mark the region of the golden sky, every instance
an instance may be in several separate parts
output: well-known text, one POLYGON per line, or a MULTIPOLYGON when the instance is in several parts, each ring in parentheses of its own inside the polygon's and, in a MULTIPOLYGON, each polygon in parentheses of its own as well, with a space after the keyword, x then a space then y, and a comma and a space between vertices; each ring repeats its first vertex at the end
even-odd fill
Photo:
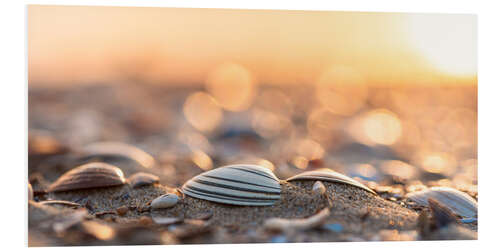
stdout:
POLYGON ((204 83, 223 65, 237 65, 253 81, 272 84, 293 83, 315 83, 334 68, 348 69, 365 82, 373 84, 476 84, 477 44, 477 19, 475 15, 461 14, 421 14, 312 11, 202 9, 124 7, 45 6, 31 4, 28 8, 28 67, 30 85, 58 85, 99 82, 117 82, 134 79, 157 83, 181 84, 204 83))

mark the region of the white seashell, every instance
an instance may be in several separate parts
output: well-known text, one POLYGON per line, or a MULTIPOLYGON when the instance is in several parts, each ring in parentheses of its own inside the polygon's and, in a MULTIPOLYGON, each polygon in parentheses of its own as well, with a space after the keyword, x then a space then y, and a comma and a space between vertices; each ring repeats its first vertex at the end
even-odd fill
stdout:
POLYGON ((320 226, 324 224, 326 219, 330 214, 329 208, 325 208, 318 213, 308 218, 302 219, 293 219, 273 218, 266 220, 263 225, 265 229, 270 230, 280 231, 301 230, 305 230, 315 228, 320 226))
POLYGON ((311 171, 307 171, 291 177, 287 179, 287 181, 302 180, 317 180, 333 182, 348 184, 354 186, 358 187, 367 191, 371 193, 376 194, 374 191, 357 181, 349 177, 339 173, 327 168, 322 168, 322 169, 311 171))
POLYGON ((178 200, 179 202, 179 198, 176 194, 172 194, 171 193, 163 195, 162 195, 154 199, 151 203, 151 207, 155 209, 168 208, 172 207, 177 204, 178 200))
POLYGON ((271 205, 280 199, 281 187, 278 179, 269 169, 256 165, 247 165, 239 164, 237 165, 230 165, 211 170, 194 177, 185 183, 182 187, 182 192, 189 196, 201 199, 227 204, 238 205, 261 206, 271 205))
POLYGON ((312 189, 313 193, 318 194, 324 194, 326 192, 326 188, 322 182, 320 181, 316 181, 313 186, 312 189))
POLYGON ((454 213, 462 217, 467 218, 472 218, 477 217, 477 209, 478 203, 471 197, 465 193, 452 188, 446 187, 432 187, 432 188, 425 190, 411 193, 407 194, 407 198, 415 202, 420 205, 428 206, 428 199, 432 198, 451 209, 454 213))

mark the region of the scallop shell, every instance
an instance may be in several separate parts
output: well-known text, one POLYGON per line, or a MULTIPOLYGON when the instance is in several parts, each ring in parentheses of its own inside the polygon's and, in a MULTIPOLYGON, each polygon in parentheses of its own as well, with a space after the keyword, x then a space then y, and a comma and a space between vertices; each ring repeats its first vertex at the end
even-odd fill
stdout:
POLYGON ((95 162, 97 163, 90 163, 82 165, 67 172, 57 179, 48 189, 49 192, 68 191, 81 189, 105 187, 121 185, 125 184, 125 179, 123 173, 119 168, 109 164, 95 162))
POLYGON ((88 161, 95 159, 99 159, 103 161, 107 159, 113 160, 114 159, 121 159, 132 160, 136 162, 140 165, 145 168, 152 168, 156 163, 154 159, 151 155, 136 147, 126 144, 118 142, 98 142, 87 145, 80 150, 83 155, 79 160, 83 162, 88 161))
POLYGON ((339 173, 327 168, 322 168, 322 169, 311 171, 307 171, 291 177, 287 179, 287 181, 302 180, 317 180, 333 182, 348 184, 354 186, 358 187, 367 191, 371 193, 376 194, 377 193, 359 182, 349 177, 339 173))
POLYGON ((230 165, 211 170, 194 177, 185 183, 182 187, 182 192, 188 196, 220 203, 236 205, 261 206, 273 205, 276 201, 280 200, 281 187, 278 178, 267 168, 256 165, 237 164, 239 165, 230 165))
POLYGON ((439 202, 452 210, 456 214, 462 217, 468 218, 477 217, 477 209, 478 203, 471 197, 465 193, 452 188, 446 187, 432 187, 432 188, 425 190, 411 193, 407 194, 407 198, 414 201, 420 205, 429 206, 428 199, 431 198, 439 202))

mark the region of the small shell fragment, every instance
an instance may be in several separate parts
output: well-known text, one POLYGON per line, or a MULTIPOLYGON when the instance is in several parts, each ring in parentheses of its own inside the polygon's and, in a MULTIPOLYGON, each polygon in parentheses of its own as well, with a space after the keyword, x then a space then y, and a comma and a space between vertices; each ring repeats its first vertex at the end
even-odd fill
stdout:
POLYGON ((34 195, 32 187, 30 183, 28 183, 28 200, 33 200, 34 195))
POLYGON ((407 194, 407 198, 415 202, 420 205, 427 206, 429 205, 428 200, 430 198, 434 199, 445 206, 449 208, 456 214, 464 218, 473 218, 477 217, 477 209, 478 203, 471 197, 465 193, 452 188, 446 187, 432 187, 432 188, 407 194))
POLYGON ((67 172, 57 179, 48 189, 49 192, 70 191, 75 190, 93 188, 97 188, 121 185, 125 184, 125 179, 123 173, 119 168, 109 164, 95 162, 97 163, 90 163, 82 165, 67 172))
POLYGON ((104 161, 107 159, 119 159, 132 160, 136 162, 140 165, 145 168, 150 168, 154 167, 156 163, 154 159, 151 155, 140 149, 134 146, 129 145, 124 143, 116 142, 96 142, 88 145, 82 148, 80 153, 83 155, 80 159, 80 161, 85 161, 94 159, 98 159, 104 161))
POLYGON ((269 219, 264 222, 264 228, 268 230, 279 231, 302 230, 312 229, 320 226, 324 224, 326 219, 330 214, 329 208, 325 208, 318 213, 308 218, 302 219, 293 219, 273 218, 269 219))
POLYGON ((179 197, 175 194, 168 193, 170 194, 165 194, 158 197, 154 199, 151 203, 151 207, 155 209, 169 208, 174 206, 175 205, 176 205, 179 200, 179 197))
POLYGON ((376 194, 374 191, 357 181, 351 178, 339 173, 327 168, 322 168, 322 169, 310 171, 307 171, 291 177, 287 179, 287 181, 304 180, 317 180, 333 182, 348 184, 354 186, 358 187, 367 191, 371 193, 376 194))
POLYGON ((256 165, 239 164, 237 165, 230 165, 214 169, 194 177, 184 184, 181 191, 185 194, 192 197, 220 203, 236 205, 261 206, 266 206, 271 205, 280 200, 281 188, 278 178, 267 168, 256 165))
POLYGON ((78 203, 62 200, 48 200, 44 201, 38 202, 43 205, 60 206, 75 207, 73 208, 80 207, 82 206, 78 203))
POLYGON ((155 175, 147 173, 141 172, 139 172, 134 174, 127 179, 127 181, 133 188, 137 188, 140 187, 154 184, 159 182, 159 177, 155 175))
POLYGON ((323 194, 326 192, 326 188, 322 182, 320 181, 316 181, 313 186, 312 189, 313 193, 322 195, 323 194))

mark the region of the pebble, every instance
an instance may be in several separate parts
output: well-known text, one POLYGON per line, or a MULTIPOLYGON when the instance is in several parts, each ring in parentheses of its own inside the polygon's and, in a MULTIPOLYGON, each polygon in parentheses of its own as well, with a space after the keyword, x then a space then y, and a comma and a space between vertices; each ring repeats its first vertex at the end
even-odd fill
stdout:
POLYGON ((331 224, 327 224, 323 226, 325 229, 338 233, 342 232, 344 228, 343 227, 341 224, 337 223, 333 223, 331 224))
POLYGON ((138 172, 129 177, 127 181, 133 188, 137 188, 140 187, 154 184, 159 182, 159 177, 155 175, 147 173, 142 172, 138 172))
POLYGON ((117 207, 116 211, 118 215, 123 216, 129 211, 129 210, 127 206, 122 206, 118 208, 117 207))
POLYGON ((278 236, 273 236, 271 239, 271 243, 287 243, 288 241, 286 236, 282 235, 276 235, 278 236))
POLYGON ((179 197, 175 194, 170 193, 158 197, 154 199, 151 203, 151 207, 154 209, 170 208, 177 204, 179 200, 179 197))
POLYGON ((324 194, 326 192, 326 188, 322 182, 320 181, 316 181, 313 186, 312 189, 313 193, 320 195, 324 194))

